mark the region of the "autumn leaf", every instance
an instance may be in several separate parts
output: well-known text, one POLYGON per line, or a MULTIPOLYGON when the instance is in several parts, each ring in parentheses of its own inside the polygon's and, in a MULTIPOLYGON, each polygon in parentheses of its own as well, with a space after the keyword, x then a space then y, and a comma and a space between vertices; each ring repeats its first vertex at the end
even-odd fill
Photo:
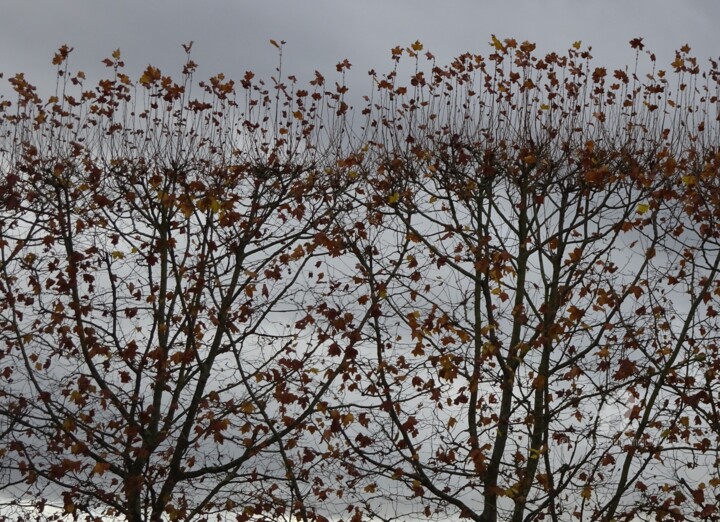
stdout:
POLYGON ((52 62, 53 65, 59 65, 65 61, 73 50, 73 48, 66 45, 62 45, 58 50, 58 51, 54 56, 52 62))
POLYGON ((688 187, 693 186, 697 183, 696 178, 694 175, 686 175, 681 178, 683 183, 688 187))
POLYGON ((93 470, 93 474, 99 475, 100 476, 104 475, 104 473, 110 469, 110 464, 105 462, 97 462, 94 467, 93 470))
POLYGON ((582 258, 583 252, 582 248, 580 247, 576 247, 569 255, 569 261, 574 264, 576 264, 580 262, 582 258))
POLYGON ((139 83, 144 86, 147 87, 155 83, 161 79, 161 75, 160 70, 149 65, 139 79, 139 83))
POLYGON ((641 215, 645 214, 649 211, 650 207, 647 203, 642 203, 637 205, 636 212, 641 215))
POLYGON ((635 38, 631 40, 630 39, 630 44, 633 49, 643 50, 644 49, 644 45, 642 42, 643 38, 635 38))
POLYGON ((617 370, 613 376, 614 379, 619 380, 623 380, 635 374, 637 370, 637 366, 635 362, 626 358, 624 358, 619 361, 617 370))
POLYGON ((507 497, 512 499, 514 498, 520 493, 521 489, 521 485, 520 483, 516 483, 505 489, 504 488, 503 494, 507 497))

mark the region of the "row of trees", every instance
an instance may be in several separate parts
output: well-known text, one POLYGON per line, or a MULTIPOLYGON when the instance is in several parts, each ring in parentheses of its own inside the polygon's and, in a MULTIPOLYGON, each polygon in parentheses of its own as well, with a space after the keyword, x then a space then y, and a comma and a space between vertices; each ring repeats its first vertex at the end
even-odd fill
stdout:
POLYGON ((58 68, 58 92, 44 100, 21 73, 9 79, 18 99, 0 102, 2 185, 0 189, 0 447, 6 516, 122 517, 128 520, 255 519, 344 520, 463 517, 478 521, 523 520, 719 519, 720 461, 718 311, 720 305, 719 64, 701 68, 685 46, 666 73, 637 38, 630 43, 652 72, 598 68, 578 42, 563 55, 536 56, 534 44, 493 38, 489 56, 465 54, 443 67, 418 43, 391 51, 396 67, 386 75, 372 74, 374 88, 359 110, 351 108, 344 76, 351 63, 339 62, 337 83, 318 74, 305 86, 291 76, 266 83, 247 72, 238 85, 221 74, 196 83, 190 52, 179 82, 150 65, 136 82, 126 74, 119 50, 106 60, 109 77, 87 88, 85 74, 68 70, 69 47, 62 47, 52 61, 58 68))

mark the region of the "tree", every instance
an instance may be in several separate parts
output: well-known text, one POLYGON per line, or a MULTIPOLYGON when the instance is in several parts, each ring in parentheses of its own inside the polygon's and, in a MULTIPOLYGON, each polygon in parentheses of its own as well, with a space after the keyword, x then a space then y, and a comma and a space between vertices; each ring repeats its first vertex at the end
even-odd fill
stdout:
POLYGON ((133 521, 218 517, 318 520, 464 517, 478 521, 529 520, 716 519, 720 485, 718 302, 720 298, 718 64, 703 72, 685 45, 667 71, 659 70, 639 38, 630 41, 638 56, 634 71, 592 67, 590 51, 577 42, 563 55, 536 56, 534 44, 493 38, 488 58, 468 53, 441 67, 419 42, 392 50, 396 68, 374 80, 361 123, 353 123, 344 78, 349 62, 336 65, 344 80, 329 88, 318 72, 305 90, 279 72, 268 87, 248 72, 238 86, 220 74, 193 86, 194 63, 188 58, 180 84, 151 66, 135 83, 124 73, 119 50, 106 63, 113 77, 85 91, 83 73, 68 74, 66 46, 56 56, 61 91, 44 102, 21 74, 10 79, 19 99, 1 112, 4 183, 0 208, 0 374, 4 381, 0 409, 7 426, 0 446, 15 505, 34 497, 36 508, 59 500, 64 514, 123 517, 133 521), (638 60, 647 54, 653 71, 641 79, 638 60), (401 84, 406 55, 411 61, 410 85, 401 84))
POLYGON ((180 84, 150 66, 135 85, 124 72, 119 50, 106 61, 114 76, 85 91, 83 72, 69 77, 66 58, 71 50, 63 46, 55 57, 62 90, 44 103, 21 74, 10 80, 19 98, 15 107, 6 104, 2 115, 4 162, 0 273, 3 380, 3 417, 14 423, 2 450, 7 468, 25 484, 13 490, 15 504, 35 497, 38 510, 61 499, 63 513, 125 517, 129 521, 193 519, 216 512, 237 511, 241 520, 258 516, 314 518, 303 502, 313 486, 306 478, 321 447, 312 417, 352 352, 325 358, 326 345, 346 337, 351 322, 322 304, 334 288, 323 267, 337 248, 330 237, 339 186, 318 172, 317 159, 342 144, 325 142, 317 119, 332 99, 316 80, 313 94, 276 81, 271 90, 247 72, 241 87, 246 96, 243 113, 236 99, 234 83, 218 75, 202 83, 199 98, 191 94, 194 63, 188 58, 180 84))
MULTIPOLYGON (((660 519, 717 518, 716 501, 720 492, 720 440, 717 428, 718 306, 720 265, 717 118, 718 63, 704 75, 684 47, 673 64, 678 80, 674 91, 665 71, 654 71, 643 84, 636 74, 590 67, 590 54, 576 45, 566 55, 533 56, 534 44, 494 40, 490 58, 464 54, 447 67, 419 65, 420 44, 405 49, 417 63, 410 87, 398 83, 395 72, 377 80, 376 111, 369 117, 368 190, 360 220, 346 227, 357 261, 360 302, 371 301, 376 311, 364 330, 365 342, 375 350, 358 368, 364 423, 343 433, 356 458, 347 465, 357 475, 361 492, 385 490, 367 509, 385 517, 399 482, 407 493, 406 509, 431 515, 449 512, 478 521, 588 518, 595 520, 631 519, 638 514, 654 514, 660 519)), ((641 53, 642 41, 630 42, 641 53)))

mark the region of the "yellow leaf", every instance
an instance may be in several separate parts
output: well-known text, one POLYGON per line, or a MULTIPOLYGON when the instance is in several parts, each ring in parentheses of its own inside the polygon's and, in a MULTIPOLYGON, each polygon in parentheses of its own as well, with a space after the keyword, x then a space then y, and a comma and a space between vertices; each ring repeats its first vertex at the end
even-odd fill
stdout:
POLYGON ((648 204, 644 203, 642 203, 637 206, 637 213, 641 215, 645 214, 649 209, 650 208, 648 204))
POLYGON ((520 490, 520 484, 518 483, 511 486, 504 491, 505 495, 509 498, 513 498, 519 494, 520 490))
POLYGON ((688 186, 692 186, 696 184, 696 180, 695 176, 691 175, 684 175, 686 176, 682 176, 682 180, 685 185, 688 186))
POLYGON ((579 50, 581 46, 581 41, 577 41, 573 43, 572 46, 574 49, 579 50))
POLYGON ((541 104, 540 107, 540 109, 545 111, 550 109, 550 106, 546 104, 541 104))
POLYGON ((251 414, 253 413, 255 409, 253 404, 249 402, 244 402, 241 406, 241 411, 246 414, 251 414))
POLYGON ((388 203, 390 204, 394 204, 398 202, 400 198, 400 197, 399 193, 396 192, 394 193, 388 197, 388 203))
POLYGON ((502 50, 504 49, 503 45, 495 35, 493 33, 492 38, 492 44, 495 48, 497 50, 502 50))
POLYGON ((119 259, 123 259, 124 257, 124 253, 119 251, 113 251, 111 254, 112 258, 116 260, 119 259))
POLYGON ((415 51, 421 51, 423 48, 423 44, 418 41, 417 41, 411 45, 411 48, 415 51))
POLYGON ((115 60, 119 60, 121 55, 120 49, 119 48, 112 52, 112 56, 115 60))
POLYGON ((590 499, 592 495, 592 488, 589 486, 585 486, 587 487, 584 487, 581 493, 581 497, 585 499, 590 499))

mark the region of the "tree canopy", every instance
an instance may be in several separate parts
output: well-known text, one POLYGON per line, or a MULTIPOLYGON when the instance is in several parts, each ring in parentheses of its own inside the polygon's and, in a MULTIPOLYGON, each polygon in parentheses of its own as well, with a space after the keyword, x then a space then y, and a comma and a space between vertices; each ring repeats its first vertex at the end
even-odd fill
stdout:
POLYGON ((281 71, 268 82, 247 71, 238 83, 222 74, 197 82, 191 54, 177 79, 150 65, 136 81, 128 76, 119 49, 104 61, 109 75, 93 85, 69 67, 70 48, 63 45, 55 56, 57 91, 45 99, 21 72, 9 79, 16 99, 0 101, 0 446, 3 512, 13 518, 120 517, 131 522, 204 519, 338 521, 468 518, 479 522, 537 520, 719 520, 720 489, 720 362, 718 313, 720 301, 720 74, 717 61, 699 65, 686 45, 665 70, 637 37, 629 43, 638 55, 634 65, 614 71, 593 64, 591 50, 576 42, 565 53, 536 54, 534 44, 492 37, 489 55, 466 53, 444 66, 418 42, 392 50, 393 69, 384 74, 370 72, 374 87, 363 99, 352 97, 344 78, 352 64, 343 60, 331 80, 316 71, 307 85, 281 71))

